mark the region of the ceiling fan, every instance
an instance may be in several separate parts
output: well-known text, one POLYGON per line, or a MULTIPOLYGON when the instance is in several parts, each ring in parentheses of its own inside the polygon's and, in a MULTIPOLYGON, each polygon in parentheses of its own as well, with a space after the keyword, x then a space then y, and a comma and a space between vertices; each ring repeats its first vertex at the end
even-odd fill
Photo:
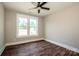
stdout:
POLYGON ((41 9, 45 10, 49 10, 51 9, 43 6, 48 3, 46 2, 36 2, 38 3, 33 2, 31 3, 37 7, 31 8, 34 9, 38 9, 38 15, 40 13, 41 9))

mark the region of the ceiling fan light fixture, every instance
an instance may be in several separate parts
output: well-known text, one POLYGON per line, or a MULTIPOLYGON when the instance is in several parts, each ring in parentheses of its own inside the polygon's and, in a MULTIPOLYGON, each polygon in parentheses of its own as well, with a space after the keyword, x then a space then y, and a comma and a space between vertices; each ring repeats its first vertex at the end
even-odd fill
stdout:
POLYGON ((38 15, 40 13, 40 9, 38 9, 38 15))
POLYGON ((48 2, 32 2, 33 5, 37 7, 33 8, 33 9, 37 9, 38 10, 38 14, 39 14, 41 9, 46 10, 50 10, 50 8, 42 6, 44 5, 48 2))

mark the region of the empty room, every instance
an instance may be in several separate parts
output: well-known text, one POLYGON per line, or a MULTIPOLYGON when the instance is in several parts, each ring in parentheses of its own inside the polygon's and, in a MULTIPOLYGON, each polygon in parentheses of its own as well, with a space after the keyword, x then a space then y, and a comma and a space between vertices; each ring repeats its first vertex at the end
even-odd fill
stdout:
POLYGON ((79 56, 79 3, 77 2, 0 2, 0 55, 3 56, 79 56))

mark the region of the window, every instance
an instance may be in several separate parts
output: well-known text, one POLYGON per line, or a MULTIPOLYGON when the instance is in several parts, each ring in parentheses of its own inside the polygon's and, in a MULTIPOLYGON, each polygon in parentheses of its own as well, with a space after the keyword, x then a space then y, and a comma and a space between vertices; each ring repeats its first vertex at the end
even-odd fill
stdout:
POLYGON ((33 36, 38 35, 38 18, 36 17, 24 15, 20 15, 20 13, 17 17, 17 35, 18 37, 27 36, 33 36))
POLYGON ((27 36, 27 25, 28 23, 27 18, 20 15, 19 17, 18 15, 17 26, 17 35, 20 36, 27 36))
POLYGON ((31 37, 33 35, 38 35, 37 31, 38 33, 38 19, 35 17, 31 17, 30 20, 30 33, 31 37))

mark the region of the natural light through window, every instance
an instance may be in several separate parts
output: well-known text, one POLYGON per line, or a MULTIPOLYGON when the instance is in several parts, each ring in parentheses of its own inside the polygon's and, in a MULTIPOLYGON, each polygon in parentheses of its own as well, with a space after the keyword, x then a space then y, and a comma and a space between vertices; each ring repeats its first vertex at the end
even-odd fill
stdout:
POLYGON ((34 17, 31 17, 30 20, 30 35, 38 35, 38 32, 37 34, 38 30, 38 18, 34 17))
POLYGON ((27 36, 27 18, 20 16, 19 15, 17 22, 17 30, 18 32, 17 31, 18 36, 27 36))
POLYGON ((19 13, 19 16, 17 18, 17 35, 18 37, 27 36, 33 36, 38 35, 38 18, 36 17, 24 15, 20 15, 19 13))

